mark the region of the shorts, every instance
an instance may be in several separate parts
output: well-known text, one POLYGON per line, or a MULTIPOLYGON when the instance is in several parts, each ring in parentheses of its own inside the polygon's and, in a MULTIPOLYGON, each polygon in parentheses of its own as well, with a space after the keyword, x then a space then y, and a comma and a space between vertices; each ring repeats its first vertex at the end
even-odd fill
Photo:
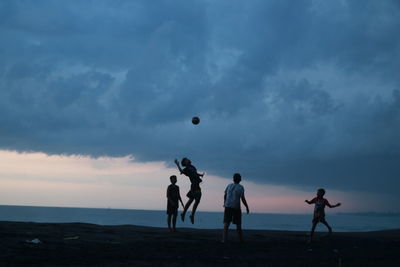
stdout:
POLYGON ((326 223, 325 216, 325 214, 323 213, 314 213, 314 216, 312 221, 314 224, 319 222, 326 223))
POLYGON ((224 223, 232 223, 237 225, 241 225, 242 213, 240 207, 239 209, 235 208, 225 207, 224 214, 224 223))
POLYGON ((196 201, 200 201, 202 194, 201 190, 195 190, 197 191, 190 190, 187 194, 186 196, 190 199, 195 199, 196 201))
POLYGON ((175 204, 177 205, 171 205, 168 201, 167 206, 167 213, 168 215, 172 215, 177 216, 178 210, 178 203, 175 204))

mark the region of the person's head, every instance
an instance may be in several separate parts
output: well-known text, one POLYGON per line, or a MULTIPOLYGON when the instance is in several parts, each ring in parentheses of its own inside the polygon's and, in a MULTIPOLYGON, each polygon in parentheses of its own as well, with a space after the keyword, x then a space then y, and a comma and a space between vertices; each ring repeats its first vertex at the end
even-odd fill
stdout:
POLYGON ((188 158, 184 157, 183 159, 182 157, 181 165, 185 167, 191 165, 191 162, 188 158))
POLYGON ((173 176, 170 176, 170 180, 172 184, 176 184, 177 180, 177 177, 175 175, 171 175, 173 176))
POLYGON ((325 190, 322 188, 321 188, 317 190, 317 196, 319 197, 323 197, 325 194, 325 190))
POLYGON ((233 176, 233 179, 234 183, 239 184, 241 181, 241 175, 239 173, 235 173, 233 176))

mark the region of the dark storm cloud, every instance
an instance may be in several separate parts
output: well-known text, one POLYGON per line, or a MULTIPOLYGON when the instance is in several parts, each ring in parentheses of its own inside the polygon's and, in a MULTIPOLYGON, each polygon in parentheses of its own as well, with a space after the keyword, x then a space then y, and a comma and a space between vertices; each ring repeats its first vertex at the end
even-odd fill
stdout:
POLYGON ((114 156, 130 154, 142 161, 159 160, 170 162, 176 157, 189 156, 201 170, 228 177, 237 170, 253 181, 305 187, 323 186, 345 190, 392 192, 400 185, 397 179, 400 173, 400 80, 398 73, 400 66, 400 7, 397 1, 197 1, 161 1, 67 1, 62 3, 51 1, 1 1, 0 9, 0 148, 5 149, 63 154, 107 155, 114 156), (190 117, 200 115, 201 123, 195 127, 190 124, 190 117))

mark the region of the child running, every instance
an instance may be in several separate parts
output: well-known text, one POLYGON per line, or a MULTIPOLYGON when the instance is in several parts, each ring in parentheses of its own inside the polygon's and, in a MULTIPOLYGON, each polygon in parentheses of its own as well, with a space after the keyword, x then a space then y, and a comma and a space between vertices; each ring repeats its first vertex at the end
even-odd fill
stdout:
POLYGON ((181 216, 182 221, 184 221, 186 213, 193 201, 195 201, 192 210, 190 217, 191 223, 194 224, 194 219, 195 213, 200 201, 202 194, 200 184, 202 181, 200 177, 204 177, 204 173, 199 175, 196 168, 192 165, 190 160, 187 158, 183 158, 181 161, 181 165, 185 168, 183 169, 181 168, 177 159, 174 161, 178 168, 180 172, 180 174, 184 174, 189 177, 191 184, 190 191, 186 194, 189 199, 185 206, 181 216))
POLYGON ((179 200, 182 205, 183 208, 183 203, 180 195, 179 188, 176 184, 177 182, 177 177, 173 174, 170 178, 171 183, 168 187, 166 197, 167 195, 167 215, 168 215, 167 219, 168 227, 171 232, 176 232, 176 224, 178 209, 179 204, 179 200), (172 222, 172 229, 171 226, 171 220, 172 222))
POLYGON ((242 232, 241 223, 242 213, 240 205, 241 200, 246 208, 247 215, 249 212, 249 208, 246 200, 244 194, 244 187, 238 183, 242 182, 241 181, 241 176, 239 173, 235 173, 233 177, 234 183, 229 184, 225 190, 224 199, 224 229, 223 234, 222 243, 225 243, 227 236, 230 223, 236 224, 237 231, 240 242, 244 242, 242 232))
POLYGON ((320 222, 322 223, 328 228, 329 234, 332 234, 332 229, 325 219, 325 206, 328 206, 329 208, 333 208, 337 207, 341 205, 341 203, 337 203, 336 205, 331 205, 328 201, 328 200, 322 197, 325 195, 325 190, 321 188, 317 190, 317 196, 310 201, 306 200, 305 201, 306 203, 311 204, 315 204, 314 213, 312 223, 312 228, 311 230, 309 242, 311 243, 313 238, 314 232, 317 224, 320 222))

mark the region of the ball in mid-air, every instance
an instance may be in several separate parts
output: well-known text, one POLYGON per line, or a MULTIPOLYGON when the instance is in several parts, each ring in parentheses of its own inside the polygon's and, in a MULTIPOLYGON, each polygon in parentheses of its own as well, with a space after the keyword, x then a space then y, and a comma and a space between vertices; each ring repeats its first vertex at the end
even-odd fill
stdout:
POLYGON ((192 123, 195 125, 199 124, 200 122, 200 121, 199 117, 193 117, 192 119, 192 123))

